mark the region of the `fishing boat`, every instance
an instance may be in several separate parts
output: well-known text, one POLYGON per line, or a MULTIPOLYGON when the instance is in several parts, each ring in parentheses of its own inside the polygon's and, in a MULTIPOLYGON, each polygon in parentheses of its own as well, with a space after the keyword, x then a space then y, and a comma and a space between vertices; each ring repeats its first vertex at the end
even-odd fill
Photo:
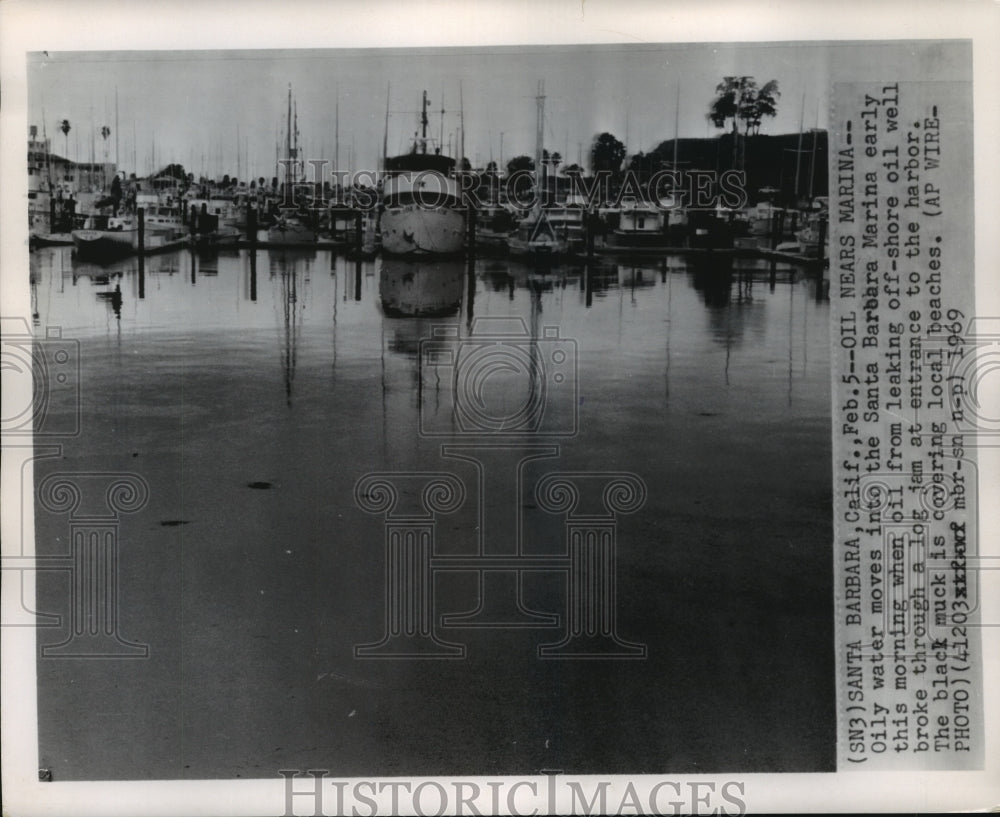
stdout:
POLYGON ((86 218, 84 228, 72 231, 72 238, 76 254, 79 258, 96 260, 116 258, 128 255, 136 251, 138 247, 138 224, 133 216, 113 216, 105 214, 94 214, 86 218))
MULTIPOLYGON (((73 230, 72 239, 76 254, 80 259, 107 260, 122 257, 140 250, 138 211, 115 215, 97 212, 86 217, 82 228, 73 230)), ((162 251, 186 243, 188 239, 179 206, 154 203, 157 197, 137 201, 143 211, 144 229, 142 248, 144 252, 162 251)))
POLYGON ((621 202, 618 227, 608 237, 608 245, 620 247, 652 247, 665 244, 663 214, 659 207, 641 203, 634 198, 626 197, 621 202))
POLYGON ((476 216, 477 223, 475 237, 476 249, 505 252, 508 248, 508 243, 512 233, 516 226, 516 220, 508 209, 498 203, 489 203, 478 210, 476 216))
POLYGON ((231 198, 214 197, 209 199, 193 198, 188 200, 189 212, 196 214, 191 217, 191 232, 197 235, 197 243, 206 244, 233 243, 240 237, 241 230, 246 228, 245 206, 231 198))
POLYGON ((429 154, 427 131, 428 120, 427 113, 428 100, 426 90, 422 96, 421 130, 409 153, 385 159, 385 175, 382 193, 382 208, 380 228, 382 251, 390 255, 449 255, 462 252, 465 234, 465 214, 457 181, 453 176, 456 160, 441 154, 439 147, 429 154))

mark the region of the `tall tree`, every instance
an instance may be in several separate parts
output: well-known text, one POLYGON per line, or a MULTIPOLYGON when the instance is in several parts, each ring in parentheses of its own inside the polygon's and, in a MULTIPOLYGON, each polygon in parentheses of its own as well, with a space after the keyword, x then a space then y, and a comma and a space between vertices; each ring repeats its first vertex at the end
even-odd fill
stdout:
POLYGON ((530 157, 525 155, 521 155, 512 158, 506 163, 508 174, 512 174, 518 171, 525 170, 529 171, 534 169, 534 160, 530 157))
POLYGON ((626 155, 626 149, 624 144, 610 133, 605 132, 596 136, 592 144, 590 156, 592 169, 596 172, 602 170, 618 172, 626 155))
POLYGON ((774 117, 777 112, 777 101, 780 96, 777 80, 772 80, 759 87, 753 76, 726 76, 716 88, 716 95, 709 108, 708 117, 716 127, 724 129, 730 122, 733 142, 733 167, 742 166, 740 146, 741 140, 740 123, 743 123, 743 137, 759 133, 760 126, 764 117, 774 117))

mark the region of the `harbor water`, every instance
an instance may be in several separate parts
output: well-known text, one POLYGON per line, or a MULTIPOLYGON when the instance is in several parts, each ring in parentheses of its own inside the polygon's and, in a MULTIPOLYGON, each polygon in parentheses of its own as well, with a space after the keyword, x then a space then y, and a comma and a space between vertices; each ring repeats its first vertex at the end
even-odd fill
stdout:
MULTIPOLYGON (((54 393, 51 416, 80 411, 80 431, 54 456, 36 451, 35 484, 54 473, 135 474, 148 486, 148 501, 117 519, 117 629, 124 641, 148 646, 147 657, 94 659, 38 658, 40 764, 58 780, 273 778, 283 769, 329 769, 332 776, 570 773, 832 772, 835 752, 830 424, 829 304, 816 291, 822 283, 788 266, 725 257, 617 259, 538 270, 512 259, 355 261, 323 250, 182 251, 99 266, 76 262, 69 247, 32 252, 32 309, 39 336, 57 327, 79 353, 80 390, 54 393), (429 471, 451 473, 465 486, 465 504, 434 519, 437 554, 565 554, 563 519, 542 509, 531 488, 548 472, 634 474, 646 489, 643 507, 616 517, 616 633, 646 653, 633 660, 547 660, 537 650, 565 637, 568 579, 557 571, 524 572, 519 587, 528 626, 441 626, 441 617, 476 611, 484 591, 473 570, 441 572, 434 578, 434 626, 441 641, 466 648, 460 660, 376 659, 355 656, 355 647, 379 642, 387 630, 386 518, 361 507, 354 488, 367 473, 416 474, 429 471), (567 377, 547 380, 542 419, 517 438, 499 437, 478 471, 469 450, 482 441, 456 418, 450 372, 428 368, 422 349, 437 337, 464 344, 503 325, 530 355, 557 349, 567 377)), ((73 618, 67 574, 41 570, 37 579, 39 611, 62 615, 62 625, 38 629, 41 646, 65 642, 73 618)), ((36 546, 40 556, 66 554, 71 520, 36 503, 36 546)), ((515 411, 529 396, 497 387, 484 381, 484 399, 515 411)), ((519 588, 497 578, 490 603, 519 588)))

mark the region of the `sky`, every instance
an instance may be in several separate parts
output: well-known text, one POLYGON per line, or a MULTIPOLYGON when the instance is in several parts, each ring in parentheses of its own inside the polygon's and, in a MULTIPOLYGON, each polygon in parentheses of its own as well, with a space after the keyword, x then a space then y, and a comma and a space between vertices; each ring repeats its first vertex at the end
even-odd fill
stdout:
POLYGON ((753 75, 761 84, 775 78, 781 91, 778 117, 764 122, 761 133, 793 133, 804 127, 826 127, 831 47, 820 45, 717 44, 609 45, 344 50, 79 52, 40 52, 28 57, 29 122, 48 135, 54 152, 82 161, 107 159, 141 175, 157 167, 176 161, 197 175, 274 176, 277 144, 283 157, 289 83, 296 102, 301 153, 309 159, 333 159, 338 132, 341 168, 376 169, 382 152, 388 94, 388 154, 406 153, 417 128, 422 90, 430 98, 429 133, 436 141, 443 132, 444 151, 456 156, 461 109, 465 116, 465 155, 477 166, 522 154, 534 155, 537 87, 540 79, 545 83, 545 148, 562 153, 566 162, 585 161, 594 135, 607 130, 626 142, 629 153, 647 151, 674 135, 678 93, 680 137, 706 137, 720 133, 705 117, 717 84, 725 74, 753 75), (72 124, 67 139, 58 129, 63 118, 72 124), (99 134, 104 124, 113 132, 105 142, 99 134))

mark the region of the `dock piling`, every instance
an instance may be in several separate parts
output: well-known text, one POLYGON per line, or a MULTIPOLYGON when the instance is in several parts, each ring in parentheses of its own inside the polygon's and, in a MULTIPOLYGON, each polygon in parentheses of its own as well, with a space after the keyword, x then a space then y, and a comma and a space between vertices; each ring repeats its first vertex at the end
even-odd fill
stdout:
POLYGON ((822 261, 824 257, 827 228, 827 220, 824 218, 820 218, 818 226, 819 230, 818 235, 818 242, 816 252, 816 259, 822 261))
POLYGON ((255 251, 257 240, 257 233, 258 229, 257 222, 257 211, 255 207, 248 205, 247 210, 247 235, 250 246, 251 252, 255 251))
POLYGON ((143 255, 145 248, 144 241, 145 237, 144 208, 141 207, 137 209, 137 233, 138 245, 137 249, 140 257, 143 255))
POLYGON ((771 249, 775 250, 780 242, 783 233, 784 221, 784 210, 779 210, 772 215, 772 226, 771 249))
POLYGON ((469 205, 467 212, 467 246, 470 254, 474 254, 476 243, 476 237, 478 213, 475 207, 469 205))
POLYGON ((249 253, 250 275, 250 298, 251 302, 256 302, 257 298, 257 268, 256 263, 257 259, 256 254, 256 249, 252 246, 249 253))

